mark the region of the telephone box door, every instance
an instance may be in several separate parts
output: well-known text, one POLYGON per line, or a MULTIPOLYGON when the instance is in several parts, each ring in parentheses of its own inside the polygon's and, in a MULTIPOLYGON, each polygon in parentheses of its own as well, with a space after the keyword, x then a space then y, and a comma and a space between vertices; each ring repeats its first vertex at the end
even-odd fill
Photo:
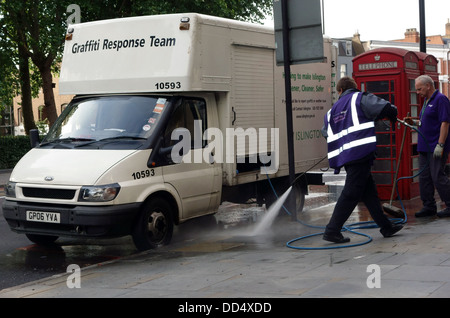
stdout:
MULTIPOLYGON (((418 102, 413 80, 419 75, 419 59, 414 52, 398 48, 380 48, 363 53, 353 59, 353 76, 361 91, 374 94, 388 101, 398 108, 398 118, 402 119, 407 116, 416 116, 418 112, 418 102)), ((377 188, 380 200, 389 200, 396 180, 402 178, 397 185, 399 193, 402 199, 409 199, 418 194, 418 180, 404 177, 411 176, 413 171, 418 168, 417 137, 407 130, 403 147, 401 152, 402 138, 406 128, 398 123, 393 126, 389 120, 383 119, 376 122, 377 146, 377 158, 374 162, 372 172, 377 188)), ((394 201, 397 197, 397 191, 394 191, 394 201)))

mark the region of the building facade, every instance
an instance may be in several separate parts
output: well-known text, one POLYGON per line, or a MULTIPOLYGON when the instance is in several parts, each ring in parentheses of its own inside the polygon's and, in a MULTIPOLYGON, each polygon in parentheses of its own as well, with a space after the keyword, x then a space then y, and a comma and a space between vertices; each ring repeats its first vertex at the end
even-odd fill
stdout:
POLYGON ((346 38, 332 39, 332 43, 337 49, 338 58, 337 61, 337 79, 341 78, 345 76, 352 76, 353 70, 353 58, 358 55, 364 52, 365 50, 364 46, 360 39, 360 33, 355 33, 352 37, 346 38))
MULTIPOLYGON (((449 98, 450 96, 449 76, 450 66, 449 62, 450 58, 450 21, 445 24, 445 35, 438 35, 426 36, 426 53, 430 54, 437 58, 438 62, 439 82, 439 87, 435 87, 449 98)), ((401 48, 412 51, 419 52, 420 50, 420 33, 414 28, 406 30, 404 39, 388 41, 366 41, 365 46, 366 50, 369 50, 386 47, 401 48)))
MULTIPOLYGON (((21 96, 16 96, 13 100, 13 116, 12 116, 14 124, 14 135, 25 135, 25 132, 23 120, 23 116, 21 104, 21 96)), ((73 95, 59 95, 59 78, 55 77, 54 76, 53 81, 55 83, 54 88, 54 92, 56 108, 58 116, 59 116, 64 108, 70 101, 73 97, 73 95)), ((41 89, 38 97, 32 100, 34 122, 42 122, 46 119, 45 114, 43 110, 44 106, 44 97, 41 89)))

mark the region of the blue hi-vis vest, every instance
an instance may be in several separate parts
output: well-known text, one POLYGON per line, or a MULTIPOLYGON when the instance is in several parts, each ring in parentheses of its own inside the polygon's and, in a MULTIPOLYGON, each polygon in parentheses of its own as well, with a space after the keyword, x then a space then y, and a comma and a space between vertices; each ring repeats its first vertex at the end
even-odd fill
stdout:
POLYGON ((343 95, 326 114, 324 119, 327 130, 327 134, 328 154, 329 164, 331 168, 339 169, 347 163, 356 160, 363 158, 376 150, 376 144, 375 125, 373 120, 367 119, 361 109, 360 104, 363 93, 357 92, 352 94, 343 95))

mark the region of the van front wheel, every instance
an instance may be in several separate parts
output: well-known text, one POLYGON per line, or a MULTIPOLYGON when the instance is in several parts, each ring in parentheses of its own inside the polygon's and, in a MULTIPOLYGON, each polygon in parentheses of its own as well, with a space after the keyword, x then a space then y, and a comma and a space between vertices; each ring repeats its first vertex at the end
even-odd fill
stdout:
POLYGON ((139 250, 146 250, 156 248, 168 244, 171 240, 173 233, 173 221, 171 207, 167 202, 160 198, 154 198, 145 203, 142 209, 134 228, 132 235, 134 243, 139 250))

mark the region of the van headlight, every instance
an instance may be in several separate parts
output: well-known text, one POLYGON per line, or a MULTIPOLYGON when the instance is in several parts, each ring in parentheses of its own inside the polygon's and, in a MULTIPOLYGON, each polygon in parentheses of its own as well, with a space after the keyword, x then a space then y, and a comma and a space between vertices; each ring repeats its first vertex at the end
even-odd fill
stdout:
POLYGON ((114 200, 118 194, 120 189, 120 185, 116 183, 112 184, 96 186, 82 186, 79 197, 79 201, 98 202, 104 202, 114 200))
POLYGON ((9 181, 5 186, 5 191, 6 197, 10 197, 15 198, 16 196, 16 182, 13 182, 9 181))

